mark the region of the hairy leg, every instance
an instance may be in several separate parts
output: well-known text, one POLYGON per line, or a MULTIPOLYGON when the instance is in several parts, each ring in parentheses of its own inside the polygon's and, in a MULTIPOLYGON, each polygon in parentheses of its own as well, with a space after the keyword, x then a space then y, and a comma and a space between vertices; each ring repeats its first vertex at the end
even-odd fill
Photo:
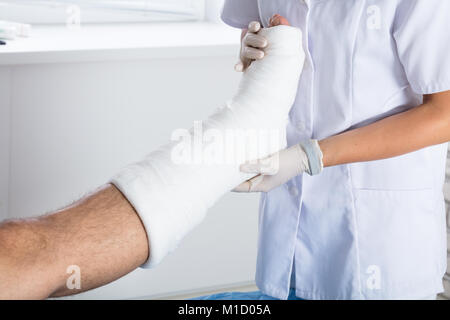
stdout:
POLYGON ((0 224, 0 299, 39 299, 51 296, 60 296, 78 293, 104 285, 121 277, 143 264, 148 256, 148 244, 144 228, 137 214, 122 194, 113 185, 106 185, 94 193, 83 198, 69 207, 57 212, 34 219, 7 221, 0 224), (68 289, 65 283, 70 276, 67 272, 69 266, 78 266, 81 274, 81 289, 68 289))

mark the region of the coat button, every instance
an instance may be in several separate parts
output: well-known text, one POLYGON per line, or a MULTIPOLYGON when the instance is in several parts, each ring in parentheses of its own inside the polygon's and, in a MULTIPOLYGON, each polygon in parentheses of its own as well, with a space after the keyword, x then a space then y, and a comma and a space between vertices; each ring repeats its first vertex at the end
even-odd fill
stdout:
POLYGON ((306 130, 305 124, 301 121, 299 121, 296 123, 296 127, 299 131, 303 131, 302 132, 306 130))
POLYGON ((299 195, 299 191, 297 187, 293 186, 291 186, 290 188, 289 186, 289 191, 291 195, 291 196, 296 197, 299 195))

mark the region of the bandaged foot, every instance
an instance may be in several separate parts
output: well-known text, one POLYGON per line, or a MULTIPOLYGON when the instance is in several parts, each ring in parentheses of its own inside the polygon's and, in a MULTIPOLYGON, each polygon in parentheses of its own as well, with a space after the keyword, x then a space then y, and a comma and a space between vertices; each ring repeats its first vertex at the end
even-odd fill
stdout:
MULTIPOLYGON (((295 99, 298 83, 304 60, 301 31, 293 27, 282 25, 261 30, 257 33, 268 39, 264 59, 253 62, 243 75, 236 95, 226 104, 201 124, 201 131, 197 125, 180 141, 173 141, 151 153, 144 159, 123 169, 111 181, 127 198, 139 215, 146 229, 150 251, 149 259, 142 267, 154 267, 170 252, 175 249, 183 237, 202 221, 208 209, 224 194, 256 174, 241 173, 240 165, 245 162, 266 157, 286 147, 286 139, 285 134, 289 111, 295 99)), ((175 138, 183 136, 179 134, 175 138)))

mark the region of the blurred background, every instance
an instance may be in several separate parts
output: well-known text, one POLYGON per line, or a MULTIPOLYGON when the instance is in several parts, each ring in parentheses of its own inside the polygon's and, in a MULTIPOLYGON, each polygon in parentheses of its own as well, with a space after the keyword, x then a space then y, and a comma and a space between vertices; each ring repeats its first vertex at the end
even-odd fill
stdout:
POLYGON ((79 8, 81 11, 83 23, 96 23, 141 22, 182 21, 198 21, 204 19, 206 14, 210 18, 216 19, 219 8, 224 1, 208 0, 3 0, 0 4, 1 6, 0 19, 5 20, 11 20, 32 23, 46 23, 58 24, 66 22, 70 11, 74 8, 79 8))
MULTIPOLYGON (((10 40, 0 47, 0 220, 39 215, 64 206, 104 183, 124 165, 137 160, 169 139, 173 129, 192 127, 193 121, 203 119, 233 95, 240 76, 232 70, 238 56, 240 32, 220 23, 221 0, 0 0, 0 19, 33 24, 29 37, 10 40)), ((256 256, 257 217, 258 196, 228 194, 211 210, 205 222, 188 236, 176 252, 167 257, 160 266, 151 270, 140 269, 109 285, 69 299, 182 298, 224 290, 253 290, 256 256)), ((450 298, 450 276, 445 275, 446 292, 441 298, 450 298)), ((450 183, 445 186, 446 199, 450 204, 450 183)), ((447 176, 450 182, 450 165, 447 176)))

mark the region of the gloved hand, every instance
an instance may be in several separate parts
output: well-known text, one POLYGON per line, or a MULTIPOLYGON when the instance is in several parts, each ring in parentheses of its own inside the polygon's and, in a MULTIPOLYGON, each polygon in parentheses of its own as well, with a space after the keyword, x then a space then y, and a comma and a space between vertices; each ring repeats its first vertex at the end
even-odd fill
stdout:
POLYGON ((254 21, 249 24, 248 29, 243 36, 241 42, 240 58, 240 62, 236 64, 235 69, 236 71, 241 72, 245 71, 250 65, 254 60, 258 60, 263 59, 265 54, 263 49, 268 45, 267 40, 262 36, 257 34, 261 28, 260 22, 254 21))
MULTIPOLYGON (((235 65, 235 71, 242 72, 246 70, 254 60, 259 60, 263 59, 265 54, 264 49, 268 46, 268 41, 262 36, 258 34, 261 28, 260 22, 254 21, 249 24, 249 25, 247 30, 243 32, 241 43, 240 62, 235 65)), ((270 18, 269 23, 269 27, 281 25, 290 25, 287 19, 277 13, 270 18)))
POLYGON ((243 183, 235 188, 233 192, 267 192, 285 183, 292 178, 304 172, 313 175, 319 174, 323 168, 323 163, 322 161, 323 155, 317 140, 307 140, 268 157, 254 162, 249 162, 241 165, 240 170, 245 173, 258 174, 257 176, 243 183))

